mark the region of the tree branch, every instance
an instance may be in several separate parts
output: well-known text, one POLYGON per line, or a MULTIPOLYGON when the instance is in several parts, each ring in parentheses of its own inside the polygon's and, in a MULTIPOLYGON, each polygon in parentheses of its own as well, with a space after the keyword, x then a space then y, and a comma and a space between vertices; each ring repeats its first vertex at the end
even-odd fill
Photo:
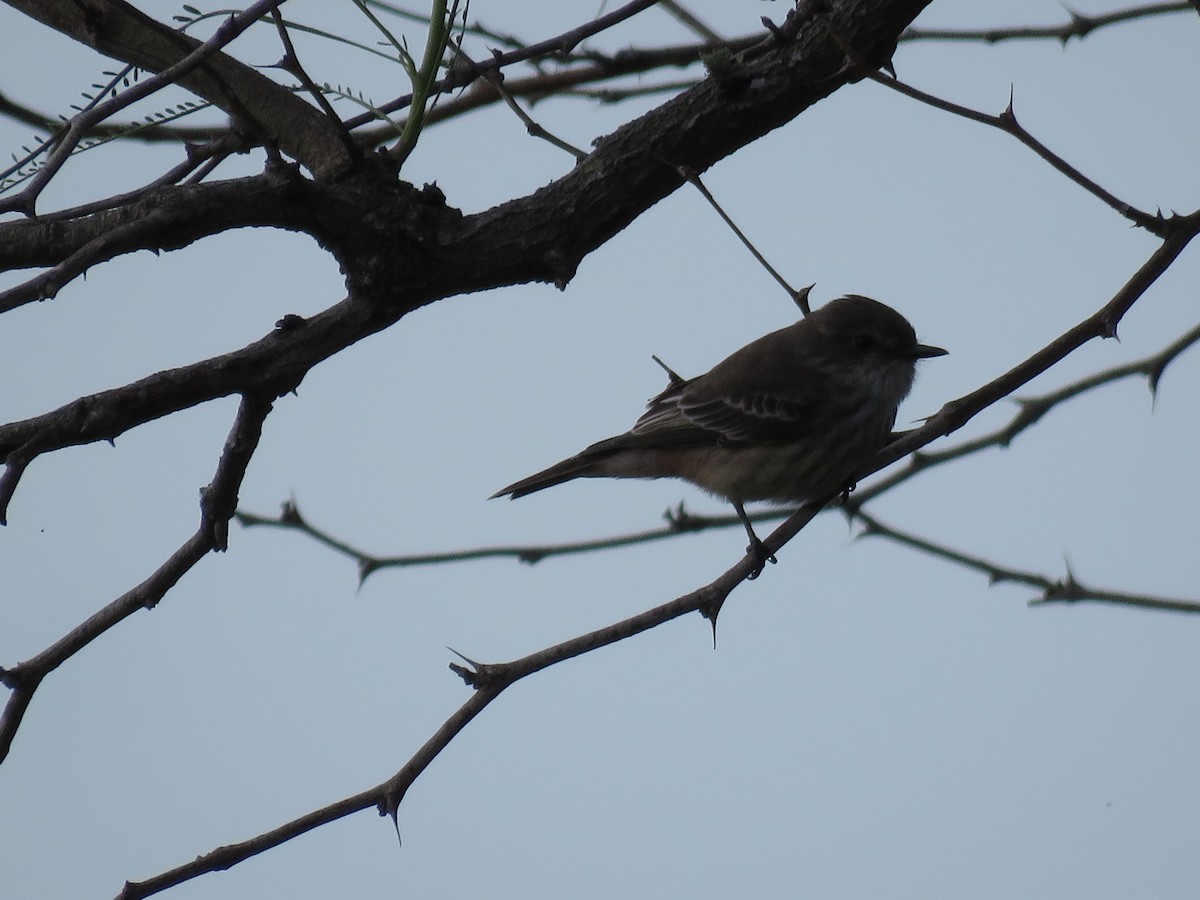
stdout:
POLYGON ((1011 94, 1007 108, 1000 115, 991 115, 945 100, 906 84, 895 78, 885 77, 873 71, 866 71, 866 77, 893 90, 938 109, 997 129, 1013 137, 1030 149, 1059 172, 1135 224, 1160 237, 1166 237, 1169 222, 1161 213, 1153 214, 1142 211, 1113 195, 1048 148, 1022 127, 1016 119, 1011 94))
POLYGON ((1012 398, 1020 406, 1009 422, 992 431, 952 447, 936 451, 917 451, 912 454, 906 466, 851 496, 846 506, 851 514, 866 503, 923 471, 992 447, 1008 447, 1017 436, 1040 420, 1045 414, 1062 403, 1085 392, 1127 377, 1142 375, 1146 377, 1153 395, 1167 366, 1186 349, 1200 342, 1200 325, 1197 325, 1157 353, 1136 361, 1107 369, 1042 395, 1026 398, 1012 398))
POLYGON ((202 491, 200 526, 151 576, 97 612, 62 638, 33 657, 10 668, 0 668, 0 681, 13 690, 0 719, 0 763, 6 758, 17 730, 35 691, 46 676, 98 637, 140 609, 154 607, 179 580, 211 550, 222 551, 227 547, 228 523, 236 508, 238 494, 248 465, 261 437, 262 426, 272 407, 272 400, 255 395, 243 398, 212 480, 202 491))
MULTIPOLYGON (((103 259, 141 248, 175 248, 205 235, 248 224, 275 224, 311 233, 336 255, 348 277, 351 297, 306 321, 304 327, 271 334, 245 348, 87 397, 38 417, 0 427, 0 456, 25 447, 38 452, 114 437, 139 424, 208 400, 247 390, 282 393, 294 389, 313 365, 425 304, 453 295, 538 280, 565 286, 585 256, 683 183, 678 166, 698 172, 790 119, 852 78, 841 51, 844 29, 835 41, 823 27, 812 27, 793 44, 773 49, 718 80, 712 78, 601 140, 591 155, 566 175, 533 194, 470 217, 459 217, 436 189, 417 192, 405 184, 374 177, 362 182, 323 186, 276 167, 263 176, 218 184, 161 188, 137 207, 50 225, 28 222, 0 224, 0 266, 45 263, 46 243, 65 256, 83 248, 83 257, 0 295, 0 309, 53 294, 63 278, 103 259), (362 197, 369 197, 376 216, 362 217, 362 197), (755 91, 744 91, 743 79, 755 81, 755 91)), ((860 29, 852 32, 864 59, 891 54, 886 28, 897 30, 923 7, 925 0, 859 1, 860 29)))
MULTIPOLYGON (((361 793, 248 841, 218 851, 145 882, 127 884, 122 898, 139 898, 208 871, 227 868, 257 852, 273 847, 330 819, 364 808, 367 799, 380 795, 380 811, 394 817, 407 788, 425 767, 495 695, 517 680, 549 666, 643 632, 689 612, 699 611, 714 624, 727 595, 760 564, 749 554, 715 581, 661 606, 510 663, 457 665, 451 667, 478 691, 382 789, 361 793)), ((962 426, 978 412, 1005 396, 1093 337, 1114 334, 1120 318, 1200 230, 1200 212, 1177 219, 1177 227, 1127 284, 1099 311, 1002 376, 962 398, 947 404, 922 427, 906 434, 875 461, 869 471, 874 471, 931 441, 962 426)), ((776 529, 764 542, 768 553, 777 554, 833 497, 803 506, 776 529)), ((1092 599, 1109 599, 1110 592, 1085 590, 1067 581, 1060 587, 1061 599, 1082 599, 1072 593, 1077 587, 1092 599)), ((1176 602, 1157 599, 1160 605, 1176 602)))
MULTIPOLYGON (((333 178, 353 163, 339 128, 315 108, 294 93, 232 57, 222 53, 204 54, 203 66, 186 66, 176 78, 167 78, 218 106, 258 140, 268 142, 303 164, 319 178, 333 178)), ((93 0, 86 4, 61 0, 10 0, 10 4, 29 16, 102 53, 164 76, 201 49, 202 42, 156 21, 121 0, 93 0)), ((234 19, 238 33, 282 0, 260 0, 234 19)))
MULTIPOLYGON (((450 665, 476 691, 408 761, 397 773, 380 785, 310 813, 246 841, 223 846, 188 863, 141 882, 127 882, 118 900, 138 900, 206 873, 226 869, 315 828, 373 805, 395 821, 400 803, 414 781, 466 725, 509 686, 526 677, 557 664, 642 633, 692 612, 701 612, 715 624, 717 614, 727 595, 761 564, 750 554, 710 583, 669 602, 616 623, 547 648, 511 662, 483 664, 467 660, 469 666, 450 665)), ((791 517, 763 542, 775 552, 799 532, 819 512, 820 504, 809 504, 791 517)))
POLYGON ((948 435, 959 429, 978 412, 1012 393, 1095 337, 1115 338, 1120 320, 1129 309, 1172 263, 1200 231, 1200 210, 1185 216, 1175 216, 1167 220, 1169 235, 1143 265, 1104 307, 1063 334, 1014 368, 968 395, 946 404, 921 427, 906 433, 887 447, 865 475, 890 464, 928 443, 936 436, 948 435))
POLYGON ((1056 579, 1042 574, 1008 567, 949 547, 887 525, 872 515, 860 510, 852 516, 865 525, 860 537, 882 537, 938 558, 987 575, 990 584, 1009 582, 1027 585, 1040 591, 1040 596, 1028 601, 1033 606, 1064 602, 1095 602, 1175 612, 1200 613, 1200 601, 1169 598, 1090 587, 1081 583, 1069 569, 1065 577, 1056 579))
MULTIPOLYGON (((377 556, 354 546, 307 521, 293 499, 282 504, 280 515, 272 517, 240 510, 234 516, 243 527, 273 527, 295 531, 355 561, 361 582, 378 570, 510 557, 530 565, 557 556, 592 552, 654 542, 715 528, 742 527, 740 519, 733 515, 698 515, 685 509, 683 503, 665 512, 666 527, 575 542, 480 547, 446 552, 377 556)), ((849 518, 860 516, 865 504, 928 469, 994 447, 1007 448, 1015 438, 1060 405, 1087 392, 1129 377, 1143 376, 1155 393, 1166 369, 1180 354, 1200 341, 1200 323, 1155 354, 1103 370, 1043 394, 1015 400, 1019 408, 1006 425, 947 449, 913 451, 902 468, 852 493, 843 508, 849 518)), ((752 522, 778 521, 792 514, 794 509, 774 509, 751 514, 752 522)))
POLYGON ((1143 5, 1096 15, 1084 15, 1068 7, 1069 21, 1057 26, 1034 26, 1000 27, 989 29, 951 29, 909 28, 900 38, 907 41, 931 40, 996 43, 1021 39, 1055 39, 1065 45, 1071 38, 1081 39, 1101 28, 1138 19, 1179 12, 1191 12, 1192 4, 1188 2, 1162 2, 1143 5))

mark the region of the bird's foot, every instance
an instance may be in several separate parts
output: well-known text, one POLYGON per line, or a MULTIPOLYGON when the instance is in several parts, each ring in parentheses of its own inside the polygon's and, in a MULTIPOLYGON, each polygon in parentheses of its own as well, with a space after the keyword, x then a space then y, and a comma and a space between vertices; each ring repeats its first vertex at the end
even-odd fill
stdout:
POLYGON ((766 563, 776 564, 777 560, 762 541, 755 536, 753 540, 746 548, 746 552, 755 559, 755 566, 748 576, 748 580, 755 580, 762 572, 765 568, 766 563))

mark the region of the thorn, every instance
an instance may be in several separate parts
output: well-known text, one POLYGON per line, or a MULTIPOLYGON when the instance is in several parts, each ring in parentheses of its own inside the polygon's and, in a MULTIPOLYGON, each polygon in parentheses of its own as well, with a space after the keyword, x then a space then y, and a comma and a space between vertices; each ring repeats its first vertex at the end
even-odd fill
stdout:
POLYGON ((477 669, 481 668, 482 664, 468 657, 451 647, 447 646, 446 649, 461 659, 469 665, 477 669))
POLYGON ((1160 362, 1151 368, 1147 375, 1147 382, 1152 398, 1152 411, 1156 408, 1157 394, 1160 381, 1165 369, 1165 363, 1160 362))
POLYGON ((663 512, 663 517, 672 530, 680 533, 700 530, 706 527, 704 519, 692 516, 685 508, 685 504, 682 499, 674 509, 669 507, 663 512))
POLYGON ((1061 39, 1061 44, 1065 45, 1071 36, 1084 37, 1094 29, 1095 25, 1092 18, 1081 13, 1064 3, 1063 8, 1068 14, 1071 20, 1073 31, 1064 33, 1061 39))
POLYGON ((467 686, 475 690, 480 690, 486 677, 487 666, 467 657, 453 648, 448 646, 448 650, 468 664, 464 666, 451 662, 448 667, 462 679, 467 686))
POLYGON ((380 567, 380 561, 372 557, 361 557, 357 560, 358 578, 358 590, 360 592, 367 578, 380 567))
POLYGON ((671 386, 678 386, 683 384, 687 381, 674 371, 657 356, 652 354, 651 358, 656 363, 666 372, 671 386))
POLYGON ((813 288, 815 288, 815 282, 795 292, 793 299, 796 304, 806 318, 811 312, 809 300, 809 296, 813 288))
POLYGON ((1064 553, 1064 561, 1066 572, 1066 579, 1064 583, 1066 587, 1074 590, 1079 588, 1079 583, 1076 578, 1069 558, 1064 553))
POLYGON ((699 610, 703 617, 710 622, 712 631, 713 649, 717 649, 717 621, 726 595, 719 595, 704 603, 699 606, 699 610))
POLYGON ((398 823, 398 808, 404 792, 401 792, 400 797, 396 797, 394 789, 388 789, 383 798, 377 806, 378 811, 380 816, 386 816, 391 819, 397 836, 398 846, 402 846, 402 841, 398 823))
POLYGON ((1017 123, 1014 107, 1014 85, 1010 83, 1010 95, 1007 106, 1001 114, 1000 119, 1009 121, 1015 126, 1017 123))
POLYGON ((294 497, 293 497, 281 504, 280 521, 285 524, 296 526, 305 524, 304 523, 294 497))

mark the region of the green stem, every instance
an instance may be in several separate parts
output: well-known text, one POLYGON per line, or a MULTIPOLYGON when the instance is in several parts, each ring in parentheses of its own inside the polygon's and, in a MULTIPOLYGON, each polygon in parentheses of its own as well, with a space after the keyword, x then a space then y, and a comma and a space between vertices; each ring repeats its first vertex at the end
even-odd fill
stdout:
POLYGON ((401 165, 414 148, 424 123, 429 92, 437 77, 439 67, 449 39, 450 24, 447 20, 447 0, 434 0, 430 18, 430 24, 422 64, 413 85, 413 96, 409 114, 399 143, 394 153, 397 164, 401 165))

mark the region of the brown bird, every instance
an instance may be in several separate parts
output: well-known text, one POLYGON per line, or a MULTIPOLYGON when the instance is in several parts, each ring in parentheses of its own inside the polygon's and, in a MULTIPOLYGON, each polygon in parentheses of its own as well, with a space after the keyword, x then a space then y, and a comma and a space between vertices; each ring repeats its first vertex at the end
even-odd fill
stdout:
POLYGON ((671 384, 647 403, 647 409, 630 431, 592 444, 578 454, 508 486, 492 496, 517 498, 579 477, 655 478, 680 477, 732 503, 761 564, 770 559, 744 511, 749 501, 808 502, 851 488, 855 473, 888 441, 900 403, 912 389, 916 360, 944 355, 947 350, 919 343, 910 322, 892 308, 863 296, 850 295, 831 301, 794 324, 751 342, 703 375, 685 380, 671 373, 671 384))

